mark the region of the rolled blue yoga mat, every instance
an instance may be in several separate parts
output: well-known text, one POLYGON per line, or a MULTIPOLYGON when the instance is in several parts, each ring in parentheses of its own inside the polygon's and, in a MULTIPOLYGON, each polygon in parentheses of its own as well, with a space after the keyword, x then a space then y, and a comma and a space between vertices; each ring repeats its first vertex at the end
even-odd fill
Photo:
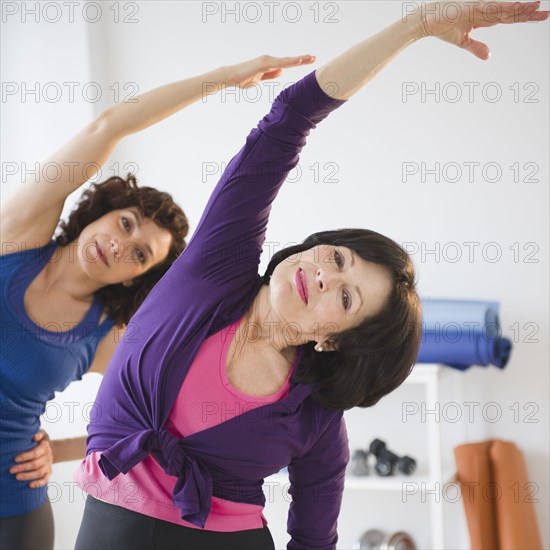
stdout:
POLYGON ((512 343, 509 339, 502 337, 499 321, 499 304, 495 302, 448 300, 422 299, 423 312, 422 339, 417 363, 441 363, 463 371, 473 365, 487 366, 491 364, 501 368, 505 367, 511 353, 512 343))

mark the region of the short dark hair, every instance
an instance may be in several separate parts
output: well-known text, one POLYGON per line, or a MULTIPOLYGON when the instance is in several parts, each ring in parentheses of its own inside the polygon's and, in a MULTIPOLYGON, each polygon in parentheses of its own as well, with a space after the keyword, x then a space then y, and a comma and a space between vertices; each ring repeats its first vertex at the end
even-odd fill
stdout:
POLYGON ((185 238, 189 229, 188 220, 181 208, 174 202, 171 195, 151 187, 139 187, 134 175, 128 174, 126 179, 114 176, 101 183, 93 183, 82 194, 75 208, 71 213, 66 222, 60 220, 59 227, 61 231, 56 240, 61 247, 67 245, 77 238, 86 226, 113 210, 137 207, 143 216, 150 219, 160 227, 169 231, 172 237, 168 255, 161 263, 154 266, 134 280, 134 284, 128 288, 121 284, 108 285, 96 291, 95 296, 118 327, 127 324, 148 294, 184 249, 186 245, 185 238))
POLYGON ((346 247, 354 251, 363 259, 386 267, 392 276, 392 290, 386 303, 379 313, 363 321, 358 327, 330 335, 327 342, 333 345, 336 351, 318 353, 313 350, 314 344, 310 343, 302 346, 303 355, 301 368, 292 375, 295 382, 308 383, 322 382, 312 395, 313 399, 326 408, 338 410, 347 410, 353 407, 368 407, 377 403, 381 398, 395 389, 406 379, 415 363, 421 341, 421 302, 416 290, 415 270, 412 260, 403 248, 391 239, 372 230, 360 229, 340 229, 315 233, 306 238, 301 244, 288 247, 274 254, 266 270, 265 279, 267 285, 276 266, 289 257, 319 245, 328 245, 346 247))

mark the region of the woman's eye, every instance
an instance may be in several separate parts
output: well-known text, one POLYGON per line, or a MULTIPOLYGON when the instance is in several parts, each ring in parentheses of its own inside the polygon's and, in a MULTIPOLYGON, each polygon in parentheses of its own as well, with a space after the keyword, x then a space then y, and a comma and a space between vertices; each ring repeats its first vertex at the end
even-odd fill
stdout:
POLYGON ((136 257, 137 257, 139 262, 143 264, 146 260, 145 256, 141 250, 136 246, 134 246, 134 253, 136 257))
POLYGON ((334 252, 334 259, 339 268, 340 267, 341 267, 343 263, 343 260, 341 255, 336 249, 334 252))
POLYGON ((345 310, 347 310, 349 308, 350 300, 349 296, 345 291, 342 296, 342 302, 345 310))
MULTIPOLYGON (((144 264, 146 260, 145 256, 137 246, 135 250, 140 262, 144 264)), ((128 232, 130 232, 131 226, 131 225, 126 217, 122 217, 122 221, 123 225, 128 232)))

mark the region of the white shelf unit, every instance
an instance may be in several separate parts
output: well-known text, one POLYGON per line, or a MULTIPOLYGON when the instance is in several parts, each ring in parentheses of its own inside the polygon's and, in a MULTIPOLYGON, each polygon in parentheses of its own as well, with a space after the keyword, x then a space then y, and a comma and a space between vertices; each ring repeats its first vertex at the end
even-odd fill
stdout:
MULTIPOLYGON (((447 403, 463 403, 463 384, 464 374, 451 368, 433 364, 418 364, 403 385, 369 409, 356 408, 345 412, 351 454, 356 449, 367 450, 369 443, 376 437, 386 442, 389 449, 399 455, 407 455, 416 459, 418 467, 413 476, 401 474, 384 478, 371 471, 368 476, 355 476, 348 472, 339 524, 339 549, 357 548, 359 537, 368 529, 379 528, 386 532, 407 531, 421 549, 467 548, 461 500, 447 505, 444 496, 444 486, 454 478, 453 447, 467 440, 464 421, 450 422, 441 413, 447 403), (416 489, 412 501, 403 497, 416 489), (454 507, 449 514, 449 506, 454 507)), ((282 492, 283 507, 290 503, 288 474, 281 472, 266 479, 272 490, 265 511, 277 548, 286 548, 286 515, 282 520, 276 497, 272 489, 275 488, 282 492)))

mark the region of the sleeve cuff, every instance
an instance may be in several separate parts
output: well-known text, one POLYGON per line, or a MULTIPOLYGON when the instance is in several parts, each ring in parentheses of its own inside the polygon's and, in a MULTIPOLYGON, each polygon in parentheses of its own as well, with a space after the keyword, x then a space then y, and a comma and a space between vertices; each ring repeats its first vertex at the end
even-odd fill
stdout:
POLYGON ((299 81, 282 91, 279 97, 280 101, 291 106, 315 124, 319 123, 331 112, 347 102, 347 100, 341 100, 332 98, 322 89, 317 80, 314 70, 299 81))

